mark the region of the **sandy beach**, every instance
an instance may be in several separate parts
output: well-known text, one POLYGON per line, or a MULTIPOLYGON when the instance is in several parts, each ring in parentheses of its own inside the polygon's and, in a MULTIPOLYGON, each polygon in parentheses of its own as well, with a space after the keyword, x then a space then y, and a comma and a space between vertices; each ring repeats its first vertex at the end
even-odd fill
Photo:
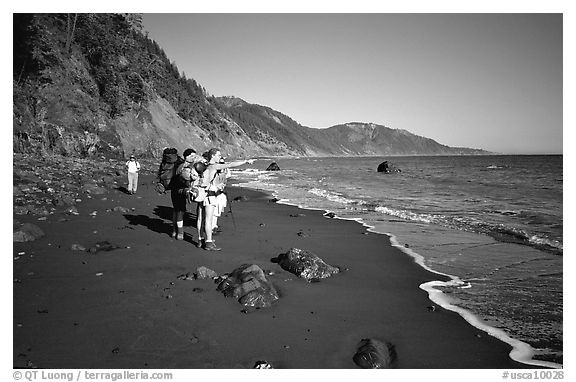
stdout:
POLYGON ((93 196, 77 205, 78 216, 57 212, 42 220, 30 215, 18 216, 18 221, 34 223, 44 231, 45 236, 35 241, 13 244, 13 367, 63 368, 204 369, 252 368, 256 361, 264 360, 277 369, 357 368, 352 358, 362 338, 376 338, 393 344, 398 356, 392 367, 402 369, 508 369, 529 367, 509 359, 510 346, 473 327, 457 314, 434 305, 419 285, 440 277, 422 269, 408 256, 392 246, 387 236, 368 232, 360 223, 326 217, 323 213, 276 203, 269 195, 236 186, 228 186, 229 201, 235 199, 220 220, 223 232, 214 238, 223 251, 211 252, 196 248, 197 237, 193 211, 186 216, 184 242, 170 238, 172 213, 169 195, 157 195, 152 185, 152 175, 141 176, 137 194, 129 195, 117 187, 104 194, 93 196), (211 279, 183 280, 177 277, 205 266, 220 274, 230 272, 243 264, 256 264, 269 274, 268 278, 278 290, 281 298, 270 308, 247 310, 234 298, 225 298, 211 279), (315 283, 309 283, 284 270, 271 260, 292 247, 312 251, 326 262, 345 271, 315 283), (103 240, 119 248, 109 251, 86 251, 103 240))

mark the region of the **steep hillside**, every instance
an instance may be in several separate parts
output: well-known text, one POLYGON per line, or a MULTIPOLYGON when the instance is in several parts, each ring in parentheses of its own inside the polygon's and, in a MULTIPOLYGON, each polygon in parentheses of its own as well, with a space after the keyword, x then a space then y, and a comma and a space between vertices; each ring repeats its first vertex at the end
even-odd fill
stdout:
POLYGON ((236 97, 221 97, 213 100, 220 110, 228 114, 236 123, 240 125, 253 140, 260 142, 265 139, 274 147, 278 148, 278 154, 287 149, 298 155, 320 156, 343 155, 365 156, 376 155, 473 155, 488 154, 485 151, 465 148, 455 148, 440 144, 434 140, 413 134, 405 130, 393 129, 383 126, 370 123, 353 122, 334 126, 324 129, 313 129, 301 125, 285 115, 268 107, 248 103, 236 97))
POLYGON ((247 152, 254 155, 266 153, 250 140, 239 126, 226 115, 218 111, 207 99, 205 90, 194 81, 180 74, 176 65, 170 62, 161 48, 141 32, 138 15, 100 14, 14 14, 14 20, 13 127, 15 152, 43 152, 77 156, 105 155, 110 156, 123 156, 133 153, 143 156, 158 156, 164 146, 174 146, 180 149, 191 146, 199 151, 219 145, 230 155, 247 152))
POLYGON ((337 151, 341 150, 343 154, 354 155, 474 155, 489 154, 485 151, 475 149, 450 147, 439 143, 431 139, 413 134, 405 130, 399 129, 393 129, 383 126, 371 123, 365 123, 355 122, 335 126, 322 130, 318 133, 325 142, 330 142, 333 149, 337 151))
POLYGON ((330 150, 323 144, 321 136, 316 136, 314 130, 301 125, 289 117, 268 107, 249 103, 236 97, 224 97, 212 98, 211 101, 223 112, 230 116, 245 131, 248 136, 264 149, 273 155, 330 155, 330 150))
POLYGON ((141 157, 158 157, 165 146, 177 147, 180 151, 190 146, 201 152, 211 147, 220 147, 226 156, 270 156, 391 155, 478 154, 483 152, 476 150, 450 148, 426 138, 416 136, 408 132, 371 124, 349 123, 320 130, 304 127, 289 117, 268 107, 248 103, 236 97, 212 97, 194 80, 181 73, 175 63, 171 62, 160 46, 142 31, 141 18, 138 14, 14 14, 13 91, 13 152, 27 153, 31 152, 84 157, 94 156, 123 157, 133 153, 141 157))

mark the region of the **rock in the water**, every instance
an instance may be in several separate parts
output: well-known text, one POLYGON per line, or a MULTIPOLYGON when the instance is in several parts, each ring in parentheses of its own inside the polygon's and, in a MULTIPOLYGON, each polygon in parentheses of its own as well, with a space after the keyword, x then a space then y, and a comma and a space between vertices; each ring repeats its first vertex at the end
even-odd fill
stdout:
POLYGON ((214 271, 204 266, 199 266, 194 274, 194 278, 197 279, 205 279, 210 278, 212 279, 218 277, 218 274, 214 271))
POLYGON ((223 293, 227 297, 232 297, 237 299, 243 306, 260 308, 269 307, 279 299, 278 293, 272 284, 266 278, 261 268, 256 265, 244 264, 233 271, 219 283, 217 290, 223 293))
POLYGON ((45 235, 43 231, 37 226, 33 224, 29 223, 24 223, 18 230, 13 232, 13 241, 18 242, 26 242, 33 241, 45 235))
POLYGON ((389 166, 387 161, 383 161, 377 168, 377 172, 382 172, 386 173, 390 172, 389 166))
POLYGON ((320 279, 329 277, 339 272, 339 268, 327 264, 320 258, 316 255, 310 252, 296 248, 292 248, 287 252, 279 255, 275 260, 282 268, 304 279, 309 282, 320 279))
POLYGON ((383 161, 377 168, 377 172, 388 173, 394 173, 400 172, 402 171, 393 164, 387 161, 383 161))
POLYGON ((362 339, 358 345, 358 349, 353 358, 353 360, 357 366, 367 369, 373 369, 390 368, 395 360, 396 358, 396 353, 392 344, 375 339, 362 339))
POLYGON ((280 169, 280 168, 276 162, 273 162, 267 167, 266 171, 279 171, 280 169))

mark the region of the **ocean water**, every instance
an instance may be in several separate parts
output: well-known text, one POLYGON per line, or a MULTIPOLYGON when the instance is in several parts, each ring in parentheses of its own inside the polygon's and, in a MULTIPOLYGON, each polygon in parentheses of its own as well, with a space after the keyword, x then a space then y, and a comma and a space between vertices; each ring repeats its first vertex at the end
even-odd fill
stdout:
POLYGON ((348 158, 267 158, 256 162, 247 169, 232 171, 241 186, 268 191, 284 203, 333 212, 340 218, 357 220, 370 227, 371 231, 389 235, 393 244, 415 259, 418 264, 434 272, 451 277, 451 282, 439 282, 433 279, 421 286, 436 303, 461 314, 468 322, 513 346, 512 358, 525 363, 555 367, 561 366, 563 357, 563 156, 543 156, 360 157, 348 158), (377 173, 376 168, 384 159, 392 163, 402 171, 389 174, 377 173), (277 162, 282 171, 264 171, 271 162, 277 162))

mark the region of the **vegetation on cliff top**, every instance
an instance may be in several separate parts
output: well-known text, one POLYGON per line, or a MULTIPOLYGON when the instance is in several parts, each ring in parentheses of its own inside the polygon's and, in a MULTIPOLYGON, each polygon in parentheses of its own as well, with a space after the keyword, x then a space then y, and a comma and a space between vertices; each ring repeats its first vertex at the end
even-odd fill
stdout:
POLYGON ((46 151, 69 155, 86 155, 105 152, 122 156, 122 147, 110 121, 129 111, 137 111, 147 102, 157 95, 169 101, 180 117, 208 131, 222 123, 215 108, 206 98, 206 90, 178 70, 176 64, 170 61, 161 47, 142 32, 141 16, 132 14, 14 14, 13 92, 14 96, 14 151, 25 152, 39 146, 46 151))

